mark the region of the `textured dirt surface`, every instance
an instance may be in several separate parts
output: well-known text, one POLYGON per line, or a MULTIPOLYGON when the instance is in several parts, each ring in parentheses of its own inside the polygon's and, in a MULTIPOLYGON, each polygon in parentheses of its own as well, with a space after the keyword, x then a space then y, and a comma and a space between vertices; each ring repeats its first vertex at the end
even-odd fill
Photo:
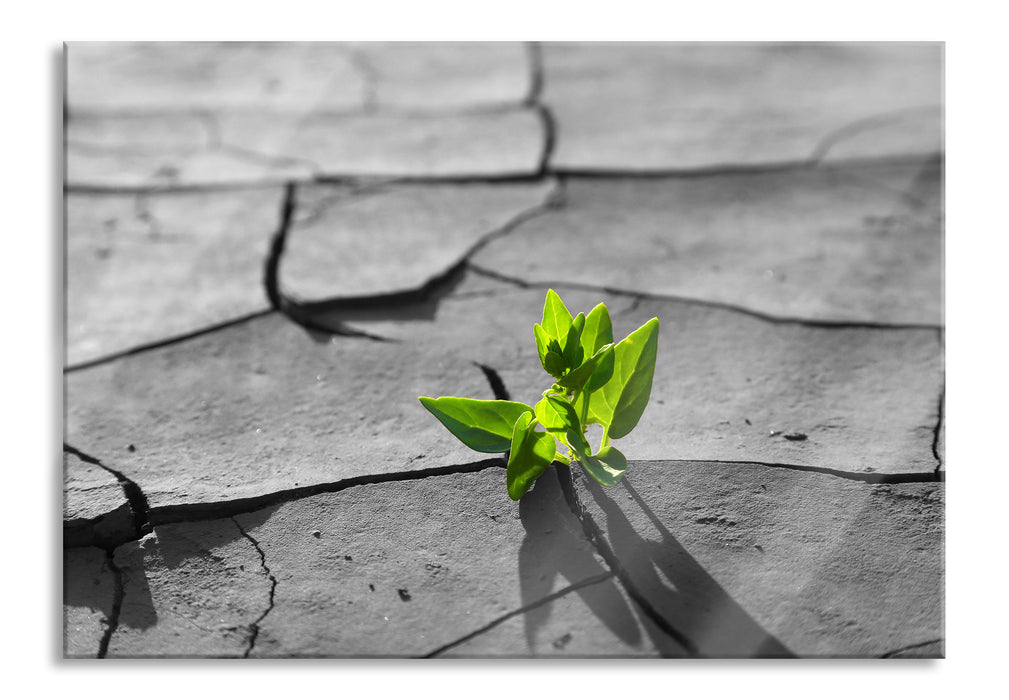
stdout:
POLYGON ((64 379, 64 655, 68 657, 942 657, 945 653, 944 161, 941 44, 120 44, 69 44, 66 137, 66 349, 64 379), (535 402, 548 386, 531 333, 550 286, 576 311, 607 303, 618 338, 659 317, 658 359, 649 404, 635 431, 617 443, 631 463, 623 483, 604 490, 577 465, 550 468, 519 503, 506 497, 504 455, 471 452, 416 401, 421 394, 535 402))
POLYGON ((941 168, 925 160, 903 165, 863 166, 753 174, 714 175, 690 178, 616 179, 566 179, 563 207, 519 227, 508 237, 491 243, 473 257, 474 264, 529 282, 568 282, 724 304, 775 317, 823 321, 934 325, 941 321, 941 168), (577 249, 575 265, 556 265, 577 249))
POLYGON ((72 366, 136 346, 153 343, 268 309, 262 293, 262 263, 275 229, 283 190, 276 188, 255 188, 228 192, 194 192, 83 194, 70 192, 67 198, 67 257, 74 262, 67 268, 67 362, 72 366))
POLYGON ((560 125, 554 162, 560 167, 611 170, 693 169, 750 166, 821 159, 824 152, 851 158, 879 158, 941 151, 942 49, 938 44, 741 44, 679 44, 675 46, 638 43, 634 45, 549 45, 542 51, 547 79, 543 98, 560 125))
POLYGON ((417 395, 445 395, 457 390, 475 398, 495 398, 482 371, 474 363, 449 353, 419 351, 408 346, 347 337, 315 338, 279 315, 270 315, 187 341, 73 373, 67 380, 67 441, 138 484, 153 508, 227 502, 335 482, 348 478, 469 463, 492 456, 473 453, 442 428, 417 401, 417 395))
POLYGON ((780 655, 874 657, 943 637, 941 579, 928 573, 942 566, 944 543, 944 490, 939 483, 867 484, 814 473, 804 474, 767 466, 687 462, 636 462, 620 487, 604 490, 578 470, 572 475, 574 499, 634 591, 692 643, 691 650, 706 656, 739 657, 780 655))

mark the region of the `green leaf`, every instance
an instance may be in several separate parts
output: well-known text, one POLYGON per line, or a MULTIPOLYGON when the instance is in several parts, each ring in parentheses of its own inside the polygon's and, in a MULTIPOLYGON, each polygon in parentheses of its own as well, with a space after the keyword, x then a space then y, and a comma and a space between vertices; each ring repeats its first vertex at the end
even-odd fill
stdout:
POLYGON ((562 429, 578 429, 580 426, 578 417, 570 402, 566 398, 550 394, 546 398, 551 408, 555 411, 557 416, 555 425, 562 429))
POLYGON ((574 452, 580 461, 585 460, 590 458, 591 449, 585 435, 579 430, 572 428, 568 428, 565 433, 566 443, 574 452))
POLYGON ((551 350, 547 352, 543 364, 544 367, 549 374, 555 378, 559 378, 563 375, 566 368, 563 357, 559 354, 551 350))
POLYGON ((509 449, 513 436, 513 428, 520 415, 532 412, 532 407, 519 402, 495 400, 482 400, 454 397, 431 398, 421 396, 419 400, 449 431, 470 448, 480 452, 493 453, 503 453, 509 449))
POLYGON ((551 338, 549 336, 539 323, 534 324, 534 332, 538 353, 545 370, 546 368, 546 362, 545 358, 548 351, 551 338))
POLYGON ((613 446, 608 446, 601 449, 596 456, 588 456, 583 460, 579 457, 580 462, 588 473, 597 481, 604 486, 611 486, 616 485, 625 473, 627 468, 627 461, 624 455, 613 446))
MULTIPOLYGON (((613 362, 613 345, 603 347, 591 357, 583 362, 577 369, 573 370, 559 380, 558 384, 564 388, 581 391, 588 380, 593 377, 598 365, 602 362, 608 363, 610 376, 612 374, 613 362)), ((599 382, 600 386, 610 379, 608 375, 599 382)))
POLYGON ((580 312, 572 321, 572 327, 576 328, 579 335, 579 337, 582 332, 586 321, 585 313, 580 312))
POLYGON ((542 326, 549 336, 558 339, 565 338, 572 323, 572 316, 560 298, 554 290, 548 288, 543 311, 542 326))
MULTIPOLYGON (((589 399, 588 421, 608 426, 608 434, 611 439, 617 439, 625 436, 635 427, 647 404, 650 395, 656 358, 659 323, 657 318, 653 318, 628 336, 614 347, 614 366, 611 380, 592 393, 589 399)), ((576 409, 582 409, 580 396, 576 409)))
POLYGON ((549 401, 545 396, 534 408, 535 416, 539 423, 543 425, 545 429, 551 432, 564 432, 567 427, 565 419, 549 401))
POLYGON ((587 393, 596 391, 608 382, 611 378, 613 373, 615 362, 615 352, 612 346, 604 346, 605 351, 600 351, 601 356, 595 369, 583 388, 583 392, 587 393))
POLYGON ((599 349, 605 345, 613 343, 612 325, 608 310, 604 303, 600 303, 590 311, 586 317, 581 336, 581 343, 588 358, 594 355, 599 349))
POLYGON ((563 351, 563 356, 565 363, 565 369, 571 369, 576 368, 581 365, 584 358, 584 352, 580 342, 580 338, 581 328, 584 324, 584 314, 580 313, 579 314, 569 328, 565 341, 563 351))
POLYGON ((577 414, 571 404, 566 398, 553 395, 549 395, 545 398, 556 413, 556 418, 551 417, 551 422, 560 427, 555 429, 563 429, 567 445, 581 458, 590 453, 590 448, 585 436, 577 414))
POLYGON ((518 418, 514 426, 506 477, 509 496, 514 500, 519 500, 526 492, 535 480, 540 477, 553 460, 556 453, 556 441, 551 435, 534 430, 534 417, 530 414, 522 414, 518 418))

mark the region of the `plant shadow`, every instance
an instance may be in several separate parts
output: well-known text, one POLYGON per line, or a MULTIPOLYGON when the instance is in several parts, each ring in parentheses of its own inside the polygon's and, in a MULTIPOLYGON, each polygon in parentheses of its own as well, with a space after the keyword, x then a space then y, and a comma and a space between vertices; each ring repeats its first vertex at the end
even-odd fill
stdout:
POLYGON ((526 532, 518 557, 522 605, 528 608, 524 615, 526 644, 532 653, 543 646, 542 632, 551 614, 552 606, 535 604, 557 591, 556 580, 559 576, 572 585, 595 577, 601 581, 574 590, 591 613, 625 644, 631 647, 640 647, 644 641, 637 615, 631 608, 613 576, 604 577, 611 572, 601 564, 580 523, 571 512, 566 502, 555 469, 549 469, 519 502, 519 518, 526 532))
POLYGON ((640 534, 620 506, 593 480, 583 475, 572 476, 581 480, 606 518, 605 528, 600 528, 624 576, 630 579, 635 590, 654 608, 654 612, 686 639, 695 654, 702 657, 729 658, 794 658, 794 654, 773 635, 762 627, 705 569, 670 532, 634 488, 627 476, 621 481, 622 487, 659 534, 657 541, 647 539, 640 534))

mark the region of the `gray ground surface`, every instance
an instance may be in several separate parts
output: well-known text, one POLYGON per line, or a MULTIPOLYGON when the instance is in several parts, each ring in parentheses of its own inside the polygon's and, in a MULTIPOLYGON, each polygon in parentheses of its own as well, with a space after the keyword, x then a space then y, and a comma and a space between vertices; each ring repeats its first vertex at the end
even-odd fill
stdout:
POLYGON ((937 44, 704 45, 70 44, 67 53, 67 292, 64 461, 64 654, 69 657, 940 657, 944 655, 944 405, 942 47, 937 44), (519 503, 507 498, 503 458, 467 450, 415 398, 450 395, 534 402, 547 385, 531 332, 550 286, 576 311, 607 303, 618 338, 658 316, 659 350, 650 403, 635 431, 617 443, 631 462, 622 484, 603 489, 580 469, 554 464, 519 503))

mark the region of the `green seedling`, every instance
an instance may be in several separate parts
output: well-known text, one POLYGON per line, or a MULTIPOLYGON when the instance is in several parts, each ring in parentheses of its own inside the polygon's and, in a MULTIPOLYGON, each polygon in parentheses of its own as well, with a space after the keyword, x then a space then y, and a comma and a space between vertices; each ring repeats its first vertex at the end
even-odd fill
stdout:
POLYGON ((609 442, 627 436, 637 424, 650 397, 657 347, 659 320, 654 317, 618 343, 613 342, 612 325, 607 307, 601 302, 587 314, 572 315, 552 288, 546 294, 542 322, 534 325, 534 336, 542 368, 555 380, 534 407, 520 402, 449 397, 418 397, 422 404, 457 438, 474 450, 487 453, 509 453, 507 465, 507 490, 512 500, 519 500, 554 461, 566 464, 576 461, 603 486, 615 486, 626 472, 627 458, 609 442), (588 424, 600 424, 603 430, 599 449, 593 452, 586 436, 588 424))

